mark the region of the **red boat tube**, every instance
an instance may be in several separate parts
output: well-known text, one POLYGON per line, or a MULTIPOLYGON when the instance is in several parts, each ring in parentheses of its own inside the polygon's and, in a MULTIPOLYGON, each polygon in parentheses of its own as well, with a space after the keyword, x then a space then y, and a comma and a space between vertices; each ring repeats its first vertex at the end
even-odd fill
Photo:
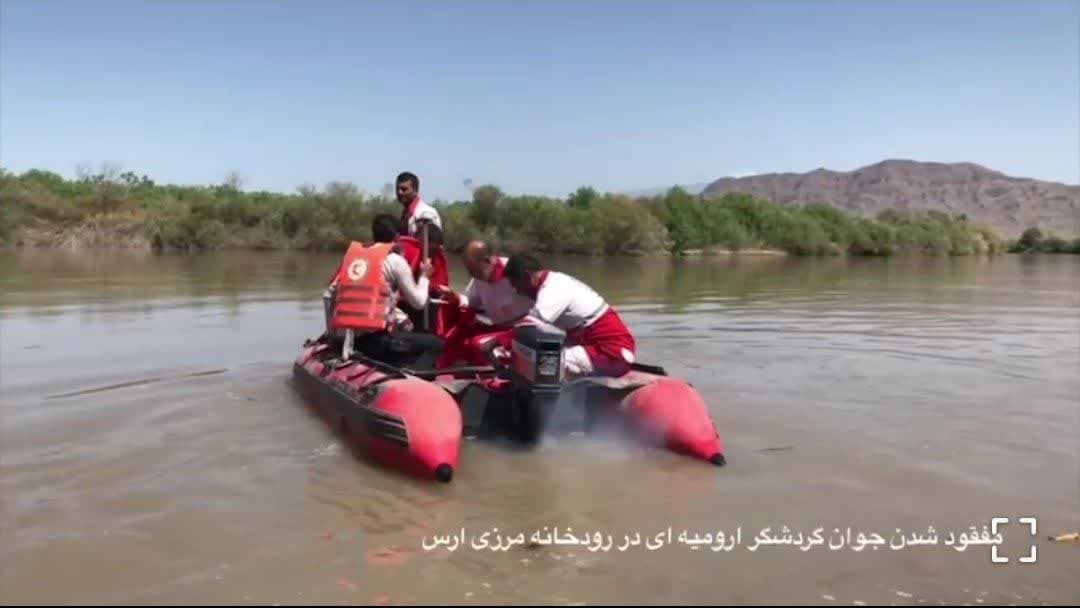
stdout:
POLYGON ((719 465, 725 464, 722 443, 708 412, 706 405, 697 391, 684 381, 669 377, 658 377, 653 381, 632 391, 622 401, 622 413, 640 441, 653 445, 663 446, 672 451, 719 465))
POLYGON ((462 412, 453 397, 437 385, 396 371, 374 362, 351 360, 343 364, 331 365, 335 353, 325 345, 308 345, 294 363, 294 376, 321 416, 339 429, 350 443, 378 464, 430 479, 449 483, 458 464, 462 427, 462 412))

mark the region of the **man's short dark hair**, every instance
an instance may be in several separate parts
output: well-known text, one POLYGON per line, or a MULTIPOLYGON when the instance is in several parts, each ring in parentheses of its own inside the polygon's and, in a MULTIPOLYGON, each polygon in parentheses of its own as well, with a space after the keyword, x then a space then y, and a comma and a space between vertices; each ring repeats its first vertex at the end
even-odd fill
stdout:
POLYGON ((530 254, 526 253, 519 253, 513 255, 509 258, 504 271, 506 277, 511 281, 520 282, 525 280, 533 273, 543 270, 543 265, 537 258, 530 254))
POLYGON ((375 242, 384 243, 393 242, 401 231, 399 219, 392 215, 388 214, 379 214, 373 219, 372 226, 372 237, 375 242))
POLYGON ((414 190, 419 191, 419 178, 414 174, 410 172, 402 172, 397 176, 396 180, 395 185, 399 185, 404 182, 408 182, 412 185, 414 190))

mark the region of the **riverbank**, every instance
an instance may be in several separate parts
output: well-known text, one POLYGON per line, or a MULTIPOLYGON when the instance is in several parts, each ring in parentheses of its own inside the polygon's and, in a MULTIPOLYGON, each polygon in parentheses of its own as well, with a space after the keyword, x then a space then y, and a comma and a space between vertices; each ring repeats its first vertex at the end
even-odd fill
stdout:
MULTIPOLYGON (((13 250, 46 250, 51 249, 73 251, 121 250, 135 252, 160 253, 197 253, 208 250, 235 251, 314 251, 303 243, 273 242, 264 242, 261 238, 241 235, 228 238, 221 245, 205 249, 192 247, 183 249, 155 247, 135 223, 111 227, 107 221, 94 220, 71 228, 41 227, 25 227, 6 243, 0 242, 0 249, 13 250)), ((681 257, 769 256, 776 257, 790 256, 789 252, 778 249, 747 249, 735 250, 723 247, 711 247, 703 249, 693 249, 677 252, 668 250, 623 252, 618 254, 576 254, 585 257, 660 257, 664 258, 681 257)), ((340 248, 318 249, 317 252, 334 252, 345 249, 343 244, 340 248)), ((460 253, 461 249, 456 247, 452 252, 460 253)))
MULTIPOLYGON (((493 185, 475 187, 470 201, 432 201, 441 213, 447 248, 460 252, 468 241, 481 237, 503 250, 529 250, 542 254, 621 256, 664 255, 706 255, 887 256, 903 253, 938 255, 990 255, 1013 250, 1080 254, 1080 239, 1071 240, 1029 231, 1017 242, 1008 242, 991 228, 939 211, 886 211, 871 219, 827 205, 782 206, 739 193, 703 200, 675 187, 660 197, 632 198, 582 188, 565 198, 506 195, 493 185)), ((295 194, 242 191, 236 183, 207 186, 158 185, 145 176, 100 174, 71 181, 51 172, 34 170, 18 175, 0 171, 0 245, 19 247, 53 247, 66 249, 117 248, 165 251, 197 251, 218 249, 343 251, 350 240, 368 240, 371 220, 379 213, 400 214, 400 205, 386 195, 368 196, 351 184, 331 183, 322 191, 303 187, 295 194)))

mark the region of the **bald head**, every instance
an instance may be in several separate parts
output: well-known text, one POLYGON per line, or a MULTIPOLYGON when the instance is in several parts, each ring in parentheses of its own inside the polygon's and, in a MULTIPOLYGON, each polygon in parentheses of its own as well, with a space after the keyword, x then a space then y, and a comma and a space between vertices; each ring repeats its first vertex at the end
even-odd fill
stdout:
POLYGON ((473 240, 468 243, 465 248, 463 253, 464 263, 470 275, 475 279, 483 281, 488 281, 491 275, 493 264, 493 254, 492 249, 486 242, 479 240, 473 240))
POLYGON ((486 242, 479 240, 473 240, 468 243, 464 250, 464 256, 466 260, 475 261, 482 261, 491 255, 491 249, 486 242))

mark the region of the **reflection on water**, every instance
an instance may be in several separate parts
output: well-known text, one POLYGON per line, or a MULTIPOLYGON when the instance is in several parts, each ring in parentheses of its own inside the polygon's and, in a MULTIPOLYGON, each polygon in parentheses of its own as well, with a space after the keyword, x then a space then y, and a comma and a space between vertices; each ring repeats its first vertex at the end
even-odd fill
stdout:
MULTIPOLYGON (((1067 292, 1059 281, 1077 281, 1079 272, 1075 257, 1051 257, 869 258, 804 259, 781 256, 735 256, 696 258, 581 258, 555 257, 548 260, 554 267, 578 275, 624 309, 681 312, 710 309, 713 305, 767 301, 776 297, 813 297, 906 294, 897 298, 900 305, 915 300, 928 305, 958 297, 942 289, 968 289, 971 304, 998 295, 1040 289, 1055 293, 1067 292)), ((193 255, 173 255, 138 252, 29 250, 0 253, 0 311, 46 315, 70 309, 149 311, 166 305, 197 309, 216 307, 235 315, 239 305, 250 302, 293 300, 310 302, 327 282, 339 258, 332 254, 236 251, 193 255)), ((468 278, 459 260, 453 258, 451 276, 455 287, 462 287, 468 278)))
MULTIPOLYGON (((304 406, 289 385, 290 364, 302 340, 322 330, 320 295, 338 256, 284 252, 223 252, 195 255, 30 250, 0 253, 0 584, 5 602, 448 603, 752 602, 1059 603, 1080 598, 1073 548, 1041 545, 1039 562, 1021 569, 995 567, 983 551, 854 553, 633 551, 608 553, 577 547, 517 548, 509 552, 423 551, 423 538, 466 528, 471 533, 498 528, 512 534, 558 525, 619 535, 667 528, 757 530, 764 526, 960 529, 1001 514, 1038 516, 1040 535, 1080 528, 1077 430, 1080 425, 1080 262, 1073 256, 808 260, 782 257, 554 259, 550 263, 587 281, 620 307, 639 340, 642 358, 689 379, 708 401, 731 458, 722 470, 625 444, 571 437, 525 452, 486 442, 466 442, 459 472, 447 487, 406 480, 356 460, 304 406)), ((452 282, 463 287, 465 271, 455 262, 452 282)))

